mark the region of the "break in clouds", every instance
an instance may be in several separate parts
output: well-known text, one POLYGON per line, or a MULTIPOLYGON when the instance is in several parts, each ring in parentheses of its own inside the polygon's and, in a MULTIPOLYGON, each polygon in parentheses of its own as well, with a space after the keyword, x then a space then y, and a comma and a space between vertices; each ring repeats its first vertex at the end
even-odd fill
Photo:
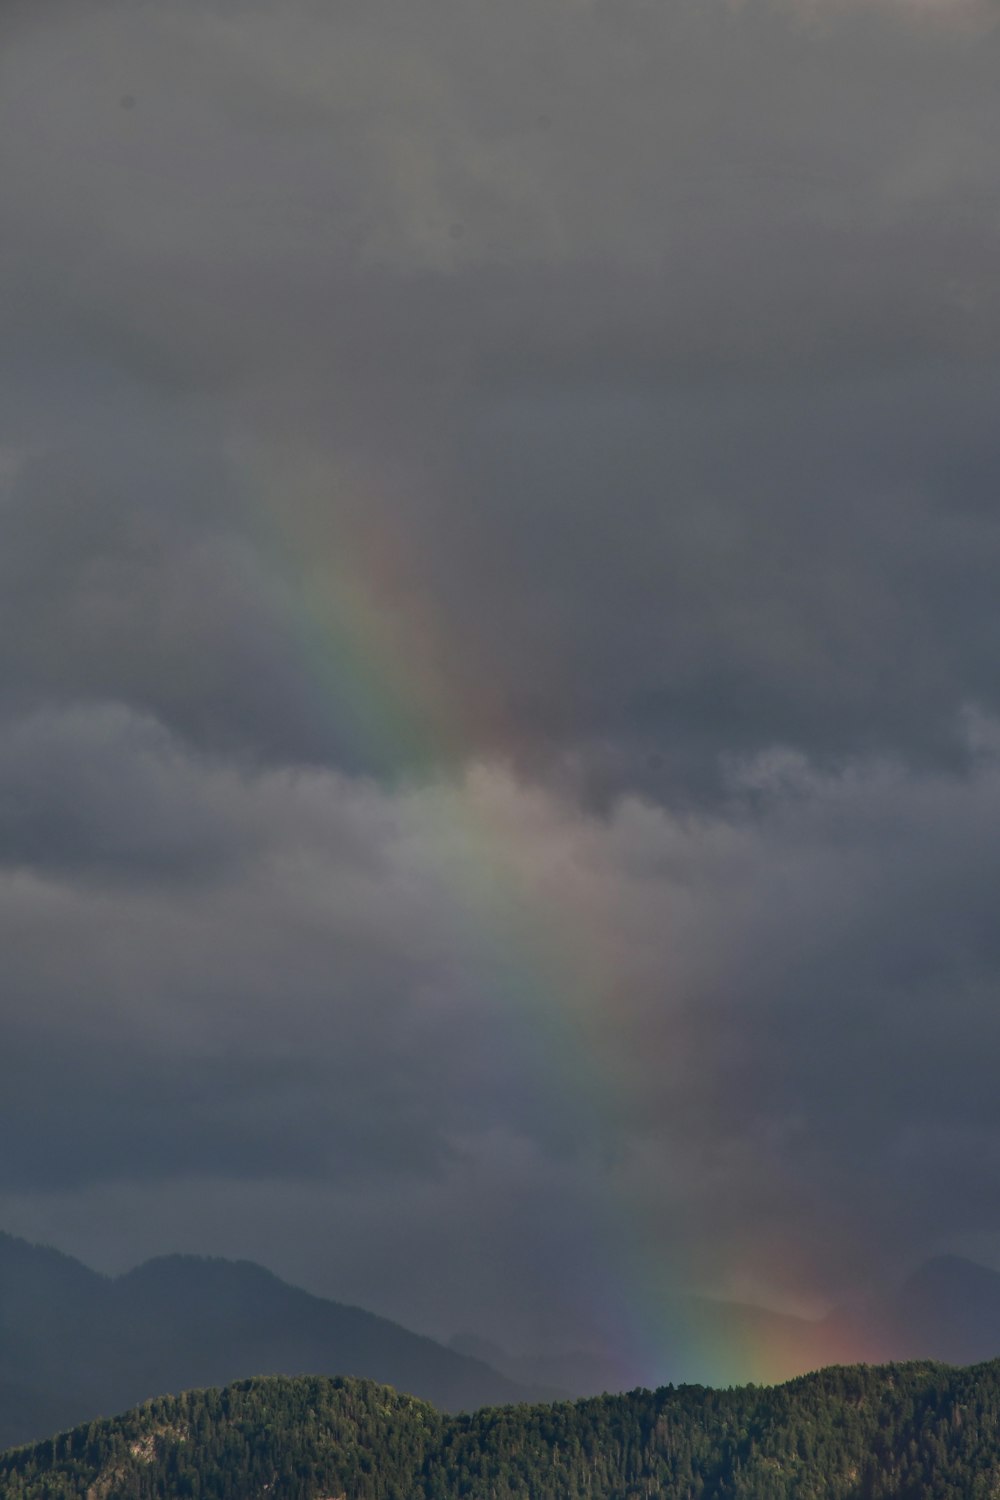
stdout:
POLYGON ((997 473, 999 37, 991 7, 969 3, 458 3, 153 6, 49 3, 0 20, 0 716, 0 927, 4 957, 1 1224, 112 1266, 171 1247, 253 1256, 313 1287, 445 1335, 459 1328, 567 1343, 604 1335, 637 1242, 673 1284, 821 1305, 940 1248, 1000 1243, 996 920, 1000 743, 997 473))

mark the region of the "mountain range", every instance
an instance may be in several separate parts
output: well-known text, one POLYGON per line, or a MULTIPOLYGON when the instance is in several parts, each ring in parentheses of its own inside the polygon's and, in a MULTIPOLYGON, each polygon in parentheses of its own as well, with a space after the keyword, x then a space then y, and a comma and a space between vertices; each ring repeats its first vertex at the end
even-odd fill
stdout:
POLYGON ((663 1358, 653 1371, 595 1352, 519 1358, 472 1334, 445 1346, 367 1311, 310 1295, 252 1263, 175 1255, 156 1258, 117 1278, 105 1277, 63 1253, 0 1234, 0 1448, 23 1443, 161 1395, 268 1374, 368 1377, 424 1399, 447 1412, 667 1383, 780 1380, 835 1363, 930 1359, 968 1365, 1000 1355, 1000 1273, 957 1257, 941 1257, 919 1267, 893 1293, 815 1321, 709 1299, 677 1298, 658 1325, 667 1329, 663 1358))
POLYGON ((807 1319, 753 1305, 693 1296, 678 1296, 657 1310, 659 1353, 651 1365, 631 1362, 620 1354, 586 1350, 531 1357, 512 1355, 498 1344, 471 1333, 455 1336, 451 1348, 487 1363, 515 1381, 560 1389, 576 1396, 675 1382, 728 1383, 781 1381, 831 1364, 876 1363, 892 1360, 933 1359, 956 1365, 974 1364, 1000 1355, 1000 1273, 958 1256, 940 1256, 921 1265, 894 1288, 835 1309, 820 1319, 807 1319))
POLYGON ((551 1397, 549 1388, 519 1384, 484 1364, 362 1309, 319 1298, 286 1283, 254 1263, 183 1256, 158 1257, 115 1279, 103 1276, 58 1251, 0 1234, 0 1448, 41 1438, 57 1430, 124 1409, 156 1395, 209 1385, 222 1385, 251 1374, 316 1373, 374 1377, 450 1410, 551 1397))

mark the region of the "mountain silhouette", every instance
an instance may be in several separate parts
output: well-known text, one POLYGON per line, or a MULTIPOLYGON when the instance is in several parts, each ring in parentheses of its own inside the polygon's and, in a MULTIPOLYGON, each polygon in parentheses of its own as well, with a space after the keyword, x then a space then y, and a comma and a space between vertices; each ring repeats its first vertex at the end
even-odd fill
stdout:
POLYGON ((362 1309, 313 1296, 252 1263, 174 1255, 157 1258, 118 1278, 104 1277, 62 1253, 0 1233, 0 1447, 31 1441, 161 1394, 228 1382, 256 1374, 318 1374, 369 1377, 420 1397, 447 1411, 553 1396, 551 1389, 521 1385, 490 1367, 362 1309))
POLYGON ((1000 1273, 963 1258, 950 1255, 930 1260, 911 1273, 888 1308, 893 1341, 910 1356, 925 1357, 924 1351, 933 1351, 933 1357, 955 1364, 971 1364, 1000 1355, 1000 1273))
POLYGON ((63 1253, 0 1233, 0 1448, 31 1441, 161 1395, 269 1374, 349 1376, 373 1379, 452 1411, 676 1382, 733 1383, 782 1380, 832 1364, 917 1359, 968 1365, 1000 1356, 1000 1273, 956 1256, 939 1257, 920 1266, 892 1293, 814 1321, 705 1298, 679 1298, 658 1317, 664 1347, 654 1367, 631 1367, 620 1356, 591 1351, 519 1358, 472 1334, 461 1335, 447 1347, 369 1312, 308 1294, 254 1263, 178 1255, 158 1257, 117 1278, 103 1276, 63 1253))
POLYGON ((834 1310, 820 1319, 806 1319, 756 1306, 702 1297, 678 1296, 658 1307, 657 1324, 660 1347, 650 1363, 631 1363, 621 1352, 577 1351, 527 1357, 511 1355, 500 1346, 467 1332, 453 1338, 451 1348, 476 1356, 516 1381, 555 1387, 577 1397, 669 1383, 719 1384, 781 1381, 834 1364, 875 1364, 892 1360, 932 1360, 963 1366, 1000 1357, 1000 1273, 955 1255, 936 1258, 919 1266, 895 1289, 834 1310))

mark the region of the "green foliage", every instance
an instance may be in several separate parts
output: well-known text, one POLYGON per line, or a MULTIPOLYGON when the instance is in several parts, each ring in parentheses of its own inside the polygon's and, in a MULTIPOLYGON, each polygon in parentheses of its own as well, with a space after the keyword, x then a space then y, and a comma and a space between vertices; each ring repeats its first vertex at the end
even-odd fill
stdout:
POLYGON ((932 1364, 831 1368, 775 1388, 751 1387, 718 1391, 688 1385, 556 1405, 496 1407, 456 1419, 371 1381, 272 1377, 151 1402, 116 1420, 92 1423, 44 1443, 0 1456, 1 1500, 359 1500, 746 1500, 989 1500, 1000 1495, 1000 1361, 963 1371, 932 1364))

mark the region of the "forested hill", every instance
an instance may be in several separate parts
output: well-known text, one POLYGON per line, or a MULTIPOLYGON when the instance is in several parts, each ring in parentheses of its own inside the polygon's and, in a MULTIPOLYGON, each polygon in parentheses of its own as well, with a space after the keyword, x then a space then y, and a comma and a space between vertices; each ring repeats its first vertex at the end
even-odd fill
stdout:
POLYGON ((342 1379, 268 1377, 152 1402, 118 1419, 94 1423, 46 1443, 0 1455, 0 1495, 5 1500, 309 1500, 453 1500, 627 1500, 882 1500, 986 1500, 1000 1494, 1000 1361, 963 1370, 930 1364, 833 1368, 778 1386, 715 1391, 690 1385, 555 1405, 494 1408, 455 1418, 373 1382, 342 1379))

